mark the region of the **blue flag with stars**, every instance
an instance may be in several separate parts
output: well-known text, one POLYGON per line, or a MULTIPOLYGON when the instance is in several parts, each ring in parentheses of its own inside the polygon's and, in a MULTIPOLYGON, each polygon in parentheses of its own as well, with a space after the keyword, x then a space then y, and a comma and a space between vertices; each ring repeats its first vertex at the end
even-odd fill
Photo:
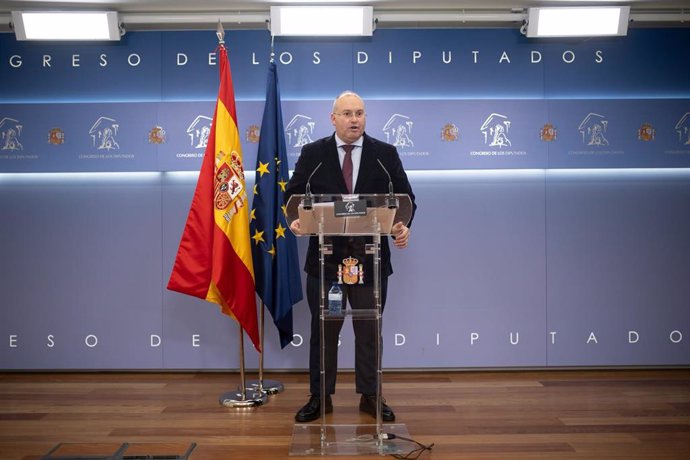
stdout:
POLYGON ((257 158, 256 178, 250 224, 256 291, 270 313, 279 332, 281 349, 293 340, 293 329, 292 306, 302 299, 302 288, 297 249, 296 238, 288 228, 283 197, 288 178, 288 165, 276 64, 270 61, 268 75, 265 107, 262 120, 257 158))

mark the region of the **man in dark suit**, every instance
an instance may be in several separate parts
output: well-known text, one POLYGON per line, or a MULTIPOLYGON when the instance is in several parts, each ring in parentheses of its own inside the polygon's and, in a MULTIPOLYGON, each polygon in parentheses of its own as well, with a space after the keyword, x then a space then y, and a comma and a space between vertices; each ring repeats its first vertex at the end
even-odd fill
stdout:
MULTIPOLYGON (((389 190, 389 179, 386 171, 390 174, 394 192, 410 195, 413 205, 413 215, 416 208, 411 187, 395 147, 371 137, 365 133, 366 117, 364 101, 356 94, 347 90, 336 98, 330 118, 335 130, 333 135, 303 146, 292 177, 286 187, 285 202, 294 194, 303 194, 308 180, 313 194, 386 194, 389 190)), ((320 272, 318 238, 311 237, 305 264, 307 276, 307 298, 311 313, 310 362, 310 399, 297 413, 295 419, 299 422, 310 422, 321 416, 320 383, 320 289, 319 280, 320 272)), ((377 368, 376 344, 378 332, 375 320, 353 320, 355 339, 355 369, 356 391, 361 394, 360 411, 376 416, 377 368)), ((328 285, 337 280, 338 264, 349 258, 355 258, 364 265, 364 273, 373 273, 370 257, 363 257, 367 237, 332 237, 333 253, 326 259, 325 276, 328 285)), ((342 319, 325 321, 325 351, 326 413, 332 412, 331 395, 335 392, 338 337, 343 323, 342 319)), ((343 306, 347 300, 353 309, 370 308, 376 304, 370 275, 363 284, 343 284, 343 306)), ((393 273, 387 239, 383 239, 381 245, 381 306, 385 305, 388 276, 393 273)), ((396 222, 391 231, 395 247, 406 248, 409 240, 409 228, 401 222, 396 222)), ((382 421, 395 421, 395 415, 391 408, 383 402, 382 407, 382 421)), ((300 234, 299 219, 290 224, 293 232, 300 234)))

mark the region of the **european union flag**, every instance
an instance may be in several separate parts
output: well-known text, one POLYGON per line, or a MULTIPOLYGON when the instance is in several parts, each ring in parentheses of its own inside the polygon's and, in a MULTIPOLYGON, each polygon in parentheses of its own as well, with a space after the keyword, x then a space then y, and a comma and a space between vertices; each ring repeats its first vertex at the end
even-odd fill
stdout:
POLYGON ((297 250, 296 239, 288 227, 283 202, 283 196, 288 179, 288 166, 276 65, 272 61, 269 65, 266 99, 261 127, 257 159, 256 180, 250 224, 256 291, 270 313, 279 332, 282 349, 293 340, 292 306, 302 299, 302 287, 297 250))

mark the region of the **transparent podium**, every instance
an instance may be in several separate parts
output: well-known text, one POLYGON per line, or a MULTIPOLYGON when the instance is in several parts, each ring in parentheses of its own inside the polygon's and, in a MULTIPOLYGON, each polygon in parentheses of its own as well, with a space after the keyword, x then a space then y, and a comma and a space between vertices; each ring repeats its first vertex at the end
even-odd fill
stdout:
POLYGON ((300 230, 298 236, 312 236, 318 238, 320 269, 320 377, 321 415, 319 424, 295 424, 290 455, 389 455, 407 451, 400 438, 409 438, 405 424, 382 424, 382 356, 381 334, 382 330, 381 279, 381 238, 390 235, 392 226, 399 222, 408 225, 413 209, 409 195, 401 194, 317 195, 292 195, 286 206, 288 226, 299 218, 300 230), (377 333, 376 348, 377 373, 376 378, 376 413, 375 424, 368 425, 356 424, 328 424, 326 418, 325 325, 327 321, 340 320, 350 316, 354 320, 374 320, 377 333), (329 285, 326 275, 326 260, 333 252, 332 237, 366 237, 364 247, 365 264, 348 264, 347 259, 338 269, 338 283, 363 283, 363 265, 370 267, 364 275, 373 286, 373 306, 362 309, 343 309, 337 312, 329 312, 327 297, 329 285), (353 281, 353 277, 359 276, 359 281, 353 281))

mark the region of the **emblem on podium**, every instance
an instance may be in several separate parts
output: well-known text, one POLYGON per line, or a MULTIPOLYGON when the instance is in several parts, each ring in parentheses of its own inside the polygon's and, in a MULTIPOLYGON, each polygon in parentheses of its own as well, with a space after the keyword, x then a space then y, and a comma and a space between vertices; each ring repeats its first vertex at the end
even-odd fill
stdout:
POLYGON ((358 259, 351 257, 342 260, 343 263, 338 265, 338 284, 347 284, 351 285, 364 283, 364 275, 363 264, 359 264, 358 259))

